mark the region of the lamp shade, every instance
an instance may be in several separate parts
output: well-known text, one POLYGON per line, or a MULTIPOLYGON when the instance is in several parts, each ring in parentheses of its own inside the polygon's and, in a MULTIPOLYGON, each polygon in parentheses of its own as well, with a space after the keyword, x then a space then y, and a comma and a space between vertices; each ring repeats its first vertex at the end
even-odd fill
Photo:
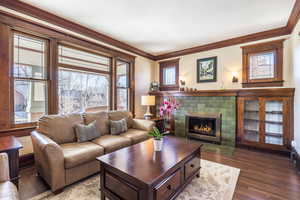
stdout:
POLYGON ((142 96, 141 100, 141 104, 145 106, 151 106, 155 105, 155 96, 151 96, 147 95, 148 96, 142 96))

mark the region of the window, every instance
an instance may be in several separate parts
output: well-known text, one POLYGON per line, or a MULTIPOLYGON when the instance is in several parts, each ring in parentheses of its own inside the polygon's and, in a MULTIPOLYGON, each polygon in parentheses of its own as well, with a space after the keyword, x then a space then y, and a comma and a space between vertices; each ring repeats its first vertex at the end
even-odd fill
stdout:
POLYGON ((110 105, 110 79, 111 59, 107 57, 83 50, 76 49, 71 47, 60 45, 59 50, 58 62, 59 68, 58 92, 59 94, 59 112, 64 113, 83 112, 88 109, 99 110, 108 110, 110 105))
POLYGON ((175 59, 177 60, 171 60, 160 62, 160 90, 178 90, 179 88, 179 83, 178 79, 179 75, 179 59, 175 59))
POLYGON ((242 47, 243 51, 243 87, 260 87, 279 86, 283 86, 282 73, 283 47, 283 39, 275 41, 264 43, 247 46, 242 47))
POLYGON ((41 116, 47 113, 47 79, 48 59, 47 55, 48 41, 43 39, 32 36, 14 32, 13 35, 13 72, 14 102, 14 123, 17 124, 29 123, 37 121, 41 116))
POLYGON ((117 110, 130 110, 129 106, 130 102, 130 75, 129 77, 130 71, 130 64, 127 62, 117 60, 116 65, 116 90, 117 96, 116 100, 117 104, 117 110))

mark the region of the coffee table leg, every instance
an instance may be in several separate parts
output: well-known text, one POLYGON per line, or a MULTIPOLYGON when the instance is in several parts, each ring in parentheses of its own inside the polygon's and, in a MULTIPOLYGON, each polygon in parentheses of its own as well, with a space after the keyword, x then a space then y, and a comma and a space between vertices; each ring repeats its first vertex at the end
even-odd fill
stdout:
POLYGON ((200 173, 197 173, 196 176, 198 178, 200 178, 200 173))
POLYGON ((101 195, 101 200, 105 200, 105 196, 102 192, 101 195))

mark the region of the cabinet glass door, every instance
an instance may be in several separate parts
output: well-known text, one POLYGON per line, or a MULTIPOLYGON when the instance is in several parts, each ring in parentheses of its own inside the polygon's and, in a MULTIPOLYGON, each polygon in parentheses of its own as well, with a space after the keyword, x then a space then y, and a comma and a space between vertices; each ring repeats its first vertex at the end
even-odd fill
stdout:
POLYGON ((259 100, 245 100, 244 105, 244 139, 248 141, 257 142, 261 141, 260 140, 259 133, 260 128, 259 111, 259 100))
POLYGON ((283 145, 283 101, 279 100, 269 100, 265 101, 265 122, 264 120, 265 126, 265 143, 270 144, 283 145))

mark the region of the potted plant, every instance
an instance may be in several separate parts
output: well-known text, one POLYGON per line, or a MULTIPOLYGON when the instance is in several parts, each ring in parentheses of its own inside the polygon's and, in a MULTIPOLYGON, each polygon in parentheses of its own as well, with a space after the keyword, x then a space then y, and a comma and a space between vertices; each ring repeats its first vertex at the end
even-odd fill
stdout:
POLYGON ((149 132, 149 135, 153 137, 154 139, 154 150, 156 151, 160 151, 162 150, 163 138, 163 134, 155 127, 153 127, 153 130, 149 132))

